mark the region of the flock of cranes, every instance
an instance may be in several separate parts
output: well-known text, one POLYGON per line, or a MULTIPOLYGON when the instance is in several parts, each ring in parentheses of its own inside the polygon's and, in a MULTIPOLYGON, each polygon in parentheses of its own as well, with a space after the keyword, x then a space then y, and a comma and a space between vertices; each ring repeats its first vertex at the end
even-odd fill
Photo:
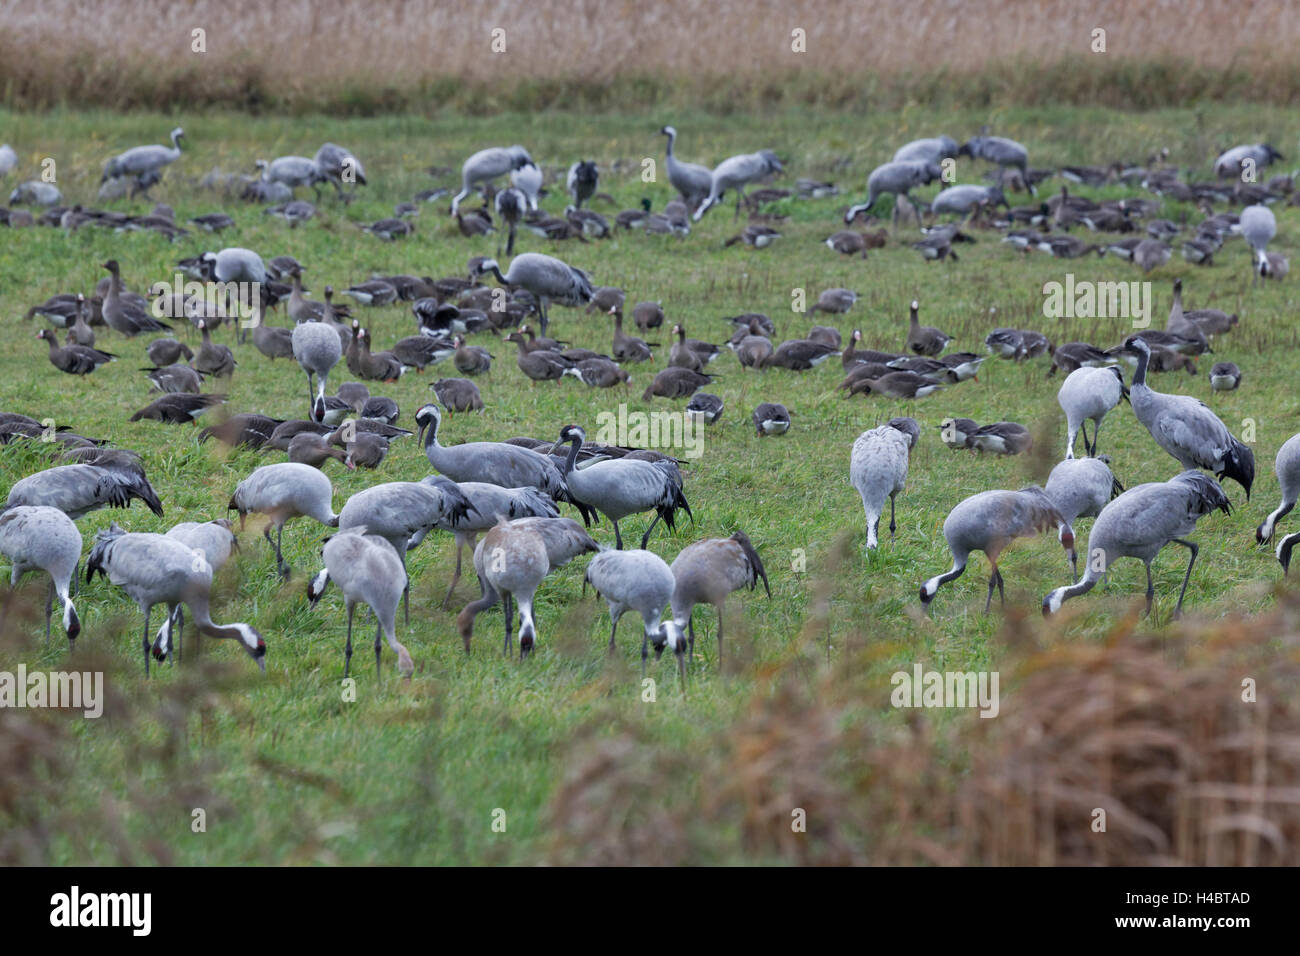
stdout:
MULTIPOLYGON (((552 255, 514 252, 520 226, 553 240, 608 236, 610 224, 588 206, 599 194, 600 170, 590 159, 573 162, 562 181, 571 201, 562 220, 542 213, 546 176, 524 146, 483 149, 465 160, 449 212, 465 236, 495 231, 492 212, 507 226, 505 271, 496 258, 472 257, 464 276, 377 276, 342 290, 356 305, 307 298, 301 262, 232 245, 178 261, 179 269, 202 283, 252 286, 252 348, 296 363, 308 380, 302 419, 243 412, 202 430, 198 439, 287 452, 288 461, 260 466, 232 485, 228 511, 260 517, 281 577, 293 574, 282 545, 285 523, 304 517, 330 530, 306 595, 313 608, 334 582, 347 606, 344 676, 350 673, 353 619, 359 604, 374 613, 376 668, 386 639, 405 678, 416 666, 397 629, 411 625, 408 554, 437 530, 455 536, 457 562, 442 605, 450 607, 468 548, 481 593, 455 617, 467 652, 477 614, 503 603, 506 653, 512 653, 515 608, 521 658, 539 647, 536 593, 553 570, 590 553, 583 578, 609 606, 612 650, 622 615, 634 610, 643 620, 642 663, 671 649, 683 680, 694 657, 693 608, 704 603, 717 611, 717 654, 722 661, 724 604, 735 591, 770 585, 759 552, 743 531, 686 545, 671 563, 646 549, 660 520, 674 532, 682 515, 695 522, 680 461, 657 450, 592 443, 580 423, 558 426, 554 438, 441 444, 444 413, 484 407, 471 378, 444 379, 429 386, 438 397, 415 410, 416 442, 435 473, 416 481, 375 482, 338 508, 325 463, 377 469, 404 430, 396 402, 367 388, 447 360, 470 378, 490 372, 494 355, 465 337, 493 332, 517 348, 516 367, 534 383, 573 377, 593 389, 626 386, 633 367, 663 347, 624 330, 625 292, 552 255), (552 305, 610 316, 614 332, 609 356, 548 338, 552 305), (380 349, 352 310, 410 301, 416 332, 380 349), (622 523, 650 514, 637 549, 624 550, 622 523), (614 547, 598 542, 587 529, 608 520, 614 547), (328 387, 341 362, 359 381, 328 387), (294 324, 277 328, 268 318, 281 305, 294 324), (482 193, 483 207, 461 212, 466 201, 482 193)), ((703 389, 718 377, 711 364, 730 350, 741 369, 807 371, 839 358, 845 394, 909 403, 975 379, 989 356, 1020 364, 1050 354, 1049 374, 1066 371, 1057 398, 1067 422, 1066 452, 1042 487, 985 490, 956 503, 942 524, 953 566, 920 585, 920 602, 930 609, 941 586, 962 576, 976 550, 990 561, 985 611, 996 591, 1006 601, 999 559, 1014 540, 1056 530, 1072 579, 1041 599, 1044 614, 1093 589, 1116 559, 1134 557, 1146 565, 1148 612, 1153 601, 1151 562, 1168 543, 1190 552, 1176 613, 1180 612, 1199 550, 1189 538, 1201 517, 1233 508, 1218 480, 1231 479, 1251 495, 1255 455, 1204 402, 1152 389, 1149 374, 1189 365, 1235 324, 1236 316, 1183 308, 1180 278, 1166 329, 1136 333, 1108 350, 1086 342, 1057 343, 1033 329, 994 328, 979 352, 948 352, 955 336, 920 321, 921 301, 912 300, 900 351, 860 347, 860 328, 845 343, 833 324, 775 344, 775 323, 760 312, 734 316, 726 344, 691 338, 681 317, 643 399, 689 400, 686 413, 710 425, 724 414, 724 401, 703 389), (1181 469, 1168 480, 1125 489, 1098 448, 1101 424, 1126 401, 1153 440, 1181 469), (1085 548, 1077 546, 1075 523, 1093 518, 1085 548)), ((1141 202, 1104 207, 1063 191, 1045 202, 1012 208, 1005 193, 1022 188, 1035 198, 1046 173, 1032 168, 1024 144, 982 134, 961 144, 946 135, 912 141, 867 176, 866 201, 843 210, 844 226, 863 222, 884 195, 894 197, 894 225, 919 214, 913 191, 940 182, 916 248, 926 259, 955 262, 954 243, 976 241, 966 230, 1001 229, 1014 247, 1069 258, 1097 250, 1153 267, 1170 257, 1165 241, 1181 231, 1141 202), (990 185, 950 185, 949 164, 961 156, 993 165, 990 185), (1134 232, 1146 221, 1147 239, 1086 244, 1066 231, 1072 224, 1134 232)), ((131 338, 191 324, 202 339, 197 351, 166 335, 147 344, 149 382, 163 395, 130 419, 191 423, 228 400, 226 394, 202 391, 207 379, 231 381, 247 344, 242 323, 229 346, 214 340, 226 314, 181 296, 164 308, 127 288, 118 260, 107 260, 102 287, 57 295, 27 312, 51 322, 38 332, 57 371, 85 377, 121 358, 131 338), (124 341, 110 352, 95 347, 97 325, 124 341)), ((139 453, 63 432, 61 462, 15 481, 0 512, 0 552, 11 561, 14 583, 28 570, 48 573, 47 639, 57 602, 70 643, 83 629, 74 602, 83 546, 75 521, 100 508, 126 509, 135 499, 164 515, 139 453)), ((183 521, 164 534, 129 532, 115 524, 97 535, 84 562, 87 582, 98 571, 140 606, 145 663, 180 655, 185 608, 201 635, 234 640, 265 670, 267 642, 251 623, 215 624, 209 608, 213 577, 239 545, 230 520, 183 521), (151 634, 152 611, 166 608, 161 628, 151 634)), ((754 213, 734 242, 765 250, 781 237, 757 209, 790 191, 757 188, 786 169, 770 148, 732 156, 712 168, 679 159, 676 128, 665 125, 667 178, 679 196, 661 213, 629 209, 614 227, 684 235, 730 192, 754 213)), ((1233 235, 1248 244, 1253 282, 1286 276, 1287 259, 1269 246, 1278 230, 1271 208, 1294 185, 1275 181, 1256 189, 1182 183, 1155 159, 1140 174, 1164 194, 1241 198, 1241 213, 1209 215, 1183 254, 1202 265, 1233 235)), ((886 500, 891 540, 912 454, 924 435, 918 419, 901 415, 860 434, 848 452, 850 484, 863 500, 867 552, 878 550, 886 500)), ((362 163, 347 149, 328 142, 313 155, 258 160, 253 192, 295 227, 315 214, 293 191, 330 184, 344 203, 368 181, 362 163)), ((73 229, 88 224, 153 228, 173 239, 185 234, 165 206, 142 218, 65 206, 29 181, 9 198, 50 207, 41 219, 73 229)), ((183 128, 165 145, 139 146, 107 159, 101 180, 145 195, 182 156, 183 128)), ((980 454, 1015 455, 1030 449, 1033 435, 1021 424, 955 418, 939 424, 944 445, 980 454)), ((1283 501, 1256 529, 1257 542, 1267 544, 1300 495, 1299 434, 1282 445, 1275 464, 1283 501)), ((1262 168, 1282 157, 1268 144, 1247 144, 1218 157, 1215 173, 1231 178, 1244 162, 1262 168)), ((764 401, 751 414, 759 439, 789 433, 793 414, 783 403, 764 401)), ((890 239, 849 228, 824 241, 839 254, 864 256, 890 239)), ((811 311, 844 317, 861 299, 853 289, 823 290, 811 311)), ((411 233, 412 203, 365 230, 391 242, 411 233)), ((44 428, 35 416, 0 412, 4 441, 33 438, 44 428)), ((1062 170, 1070 182, 1132 181, 1130 166, 1062 170)), ((665 325, 662 303, 643 300, 629 311, 642 335, 665 325)), ((1220 362, 1210 377, 1213 390, 1235 389, 1243 377, 1237 365, 1220 362)), ((799 180, 801 198, 837 195, 833 184, 799 180)), ((222 212, 189 221, 213 234, 234 223, 222 212)), ((1275 554, 1286 570, 1299 533, 1282 537, 1275 554)), ((17 167, 17 153, 2 146, 0 177, 17 167)), ((27 226, 32 216, 11 207, 3 224, 27 226)))

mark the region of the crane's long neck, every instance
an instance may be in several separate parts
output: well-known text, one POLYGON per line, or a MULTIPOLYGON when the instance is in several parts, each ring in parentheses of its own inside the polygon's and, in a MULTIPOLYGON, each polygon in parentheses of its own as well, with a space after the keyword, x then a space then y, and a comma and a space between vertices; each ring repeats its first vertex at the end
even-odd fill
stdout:
POLYGON ((488 269, 502 285, 511 285, 501 271, 498 264, 493 263, 491 267, 488 269))
POLYGON ((570 439, 570 449, 565 461, 563 473, 566 477, 575 470, 576 464, 580 449, 581 441, 582 440, 575 436, 570 439))
POLYGON ((667 146, 666 153, 667 159, 671 161, 674 158, 675 132, 670 132, 666 134, 667 138, 667 146))
POLYGON ((1150 357, 1149 351, 1139 351, 1137 357, 1137 366, 1132 382, 1131 389, 1147 386, 1146 378, 1150 357))

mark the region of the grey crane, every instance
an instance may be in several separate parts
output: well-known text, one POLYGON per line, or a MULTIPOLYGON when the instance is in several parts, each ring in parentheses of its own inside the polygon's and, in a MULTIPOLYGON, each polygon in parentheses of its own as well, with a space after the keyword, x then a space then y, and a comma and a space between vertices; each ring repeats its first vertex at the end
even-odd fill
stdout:
POLYGON ((1256 539, 1258 543, 1264 544, 1271 540, 1278 522, 1293 509, 1300 494, 1300 434, 1295 434, 1279 448, 1275 458, 1274 467, 1281 491, 1281 502, 1256 529, 1256 539))
POLYGON ((45 610, 46 640, 50 638, 53 601, 56 595, 63 605, 62 623, 71 648, 80 632, 81 624, 70 595, 70 586, 80 559, 82 539, 72 519, 56 508, 44 506, 13 506, 0 513, 0 552, 11 561, 11 586, 15 586, 25 572, 38 570, 46 572, 51 579, 45 610))
POLYGON ((672 619, 678 629, 685 629, 688 635, 688 659, 694 660, 693 609, 701 603, 715 607, 718 619, 717 639, 719 672, 723 664, 724 608, 728 595, 747 586, 752 592, 761 578, 769 599, 771 595, 769 582, 760 557, 745 532, 738 530, 727 538, 712 538, 693 543, 682 549, 670 566, 674 577, 674 587, 671 600, 672 619))
POLYGON ((1112 365, 1104 367, 1080 367, 1067 376, 1058 392, 1057 400, 1067 417, 1067 440, 1066 459, 1074 459, 1074 446, 1077 435, 1082 429, 1086 454, 1095 456, 1097 451, 1097 437, 1102 419, 1129 393, 1123 383, 1122 371, 1119 366, 1112 365), (1090 442, 1085 429, 1088 419, 1094 422, 1094 433, 1090 442))
POLYGON ((524 289, 537 299, 541 334, 546 335, 549 317, 548 307, 553 302, 566 306, 576 307, 590 303, 594 291, 590 276, 583 270, 572 266, 559 259, 539 253, 524 253, 513 259, 507 272, 503 275, 496 260, 487 259, 477 263, 473 273, 475 277, 491 274, 503 285, 524 289))
POLYGON ((345 679, 349 676, 352 651, 352 625, 356 605, 363 602, 371 608, 377 621, 375 641, 376 673, 378 678, 381 668, 382 637, 386 637, 390 646, 398 655, 398 672, 407 679, 413 674, 414 666, 408 651, 396 638, 395 629, 396 610, 403 593, 405 574, 399 555, 387 538, 367 533, 361 526, 341 530, 327 539, 322 551, 325 567, 312 578, 308 586, 310 605, 314 608, 332 579, 344 594, 348 621, 345 655, 345 679))
POLYGON ((880 195, 908 196, 910 189, 942 179, 942 171, 936 163, 922 161, 886 162, 875 168, 868 177, 867 184, 868 197, 866 203, 849 206, 844 217, 844 223, 851 223, 860 213, 869 212, 880 195))
POLYGON ((1267 250, 1268 243, 1276 236, 1276 219, 1272 210, 1266 206, 1257 204, 1244 208, 1240 215, 1238 228, 1252 249, 1253 257, 1253 284, 1262 276, 1267 277, 1272 267, 1267 250))
POLYGON ((484 149, 470 156, 462 165, 462 189, 452 198, 451 215, 455 216, 461 201, 469 196, 475 186, 507 174, 527 164, 533 164, 533 160, 527 150, 518 144, 510 147, 500 147, 484 149))
MULTIPOLYGON (((167 531, 164 536, 178 541, 190 549, 195 558, 206 561, 214 575, 227 563, 233 552, 240 549, 230 520, 222 518, 206 522, 180 522, 167 531)), ((184 620, 182 607, 177 606, 171 618, 172 626, 176 632, 176 644, 179 651, 184 620)))
POLYGON ((989 580, 985 614, 989 610, 995 585, 1003 605, 1005 601, 1003 579, 997 563, 1001 554, 1016 538, 1029 537, 1056 527, 1061 542, 1073 562, 1074 542, 1072 527, 1041 487, 1030 485, 1018 491, 994 490, 978 493, 961 501, 951 510, 944 523, 943 533, 953 557, 953 566, 949 571, 929 579, 920 588, 920 601, 928 609, 940 586, 961 576, 966 569, 971 551, 984 551, 993 570, 989 580))
POLYGON ((705 212, 720 201, 727 190, 734 189, 737 194, 736 210, 733 219, 738 218, 745 186, 774 172, 783 171, 784 167, 772 150, 764 149, 754 153, 736 155, 724 160, 712 170, 709 191, 692 216, 693 221, 699 221, 705 212))
POLYGON ((516 525, 502 518, 486 535, 475 551, 475 565, 485 590, 503 596, 506 602, 506 615, 504 653, 509 656, 511 649, 511 618, 510 603, 512 599, 518 606, 520 618, 519 643, 521 660, 533 651, 536 641, 536 627, 533 610, 533 603, 537 588, 549 572, 550 565, 545 542, 537 531, 526 525, 516 525))
POLYGON ((681 161, 676 157, 675 150, 677 132, 673 126, 663 126, 659 132, 667 138, 666 163, 669 182, 678 192, 688 207, 695 208, 708 196, 712 185, 712 172, 705 166, 681 161))
POLYGON ((641 651, 642 675, 645 673, 649 645, 654 644, 657 661, 666 647, 671 648, 676 659, 681 680, 685 681, 685 656, 687 645, 684 633, 672 618, 663 619, 663 612, 670 604, 676 585, 676 580, 670 567, 660 556, 645 550, 616 551, 604 549, 588 562, 583 585, 591 584, 598 596, 607 602, 612 622, 609 645, 610 654, 614 652, 616 631, 622 616, 629 611, 636 611, 642 618, 644 631, 641 651))
POLYGON ((282 557, 281 539, 284 525, 289 521, 302 516, 310 517, 329 527, 338 527, 339 516, 332 511, 333 490, 329 478, 316 468, 301 463, 285 462, 259 467, 238 484, 227 508, 238 512, 242 531, 247 513, 266 514, 271 520, 262 532, 269 543, 271 527, 277 529, 275 542, 277 568, 282 576, 287 578, 292 570, 282 557))
POLYGON ((142 471, 103 467, 91 464, 73 464, 53 467, 22 478, 11 487, 6 502, 7 508, 25 505, 54 507, 66 514, 75 521, 92 511, 105 507, 128 508, 132 499, 138 499, 145 503, 156 516, 163 517, 163 506, 142 471))
POLYGON ((476 509, 454 482, 444 480, 438 483, 416 482, 391 482, 374 485, 351 496, 339 512, 337 525, 340 529, 363 528, 366 532, 383 538, 394 548, 402 567, 403 592, 406 620, 409 624, 409 578, 406 571, 406 552, 418 544, 432 528, 444 522, 453 524, 467 517, 476 509))
POLYGON ((1124 492, 1108 504, 1097 518, 1090 532, 1087 547, 1088 560, 1083 580, 1051 591, 1042 600, 1044 616, 1058 612, 1065 601, 1089 592, 1120 557, 1133 557, 1142 561, 1147 572, 1146 613, 1150 613, 1154 596, 1150 564, 1165 545, 1173 541, 1189 549, 1190 557, 1174 616, 1179 617, 1192 569, 1199 551, 1197 544, 1185 538, 1195 530, 1198 520, 1216 509, 1230 515, 1232 507, 1219 485, 1201 472, 1188 470, 1165 482, 1141 484, 1124 492))
POLYGON ((938 164, 944 159, 955 158, 959 152, 959 144, 953 139, 945 135, 914 140, 897 149, 893 157, 894 162, 920 161, 938 164))
POLYGON ((1028 156, 1026 147, 1018 142, 1003 137, 989 136, 976 136, 969 140, 958 149, 958 156, 966 156, 991 162, 1003 167, 1012 167, 1018 169, 1031 195, 1037 196, 1028 169, 1028 156))
POLYGON ((683 493, 680 473, 671 462, 623 458, 594 462, 581 469, 575 468, 579 452, 586 439, 586 432, 576 424, 561 428, 559 438, 551 450, 552 455, 565 443, 571 444, 563 471, 569 495, 608 517, 613 523, 618 551, 623 549, 619 521, 628 516, 653 509, 657 514, 641 538, 641 546, 643 550, 654 527, 662 519, 670 530, 674 530, 677 511, 681 508, 694 521, 690 507, 683 493))
POLYGON ((319 200, 319 190, 316 186, 324 179, 314 159, 302 156, 289 155, 276 158, 269 162, 258 160, 256 164, 261 173, 261 180, 265 183, 280 183, 292 190, 302 186, 313 187, 319 200))
POLYGON ((1270 166, 1274 160, 1285 159, 1274 147, 1266 143, 1241 145, 1228 149, 1217 158, 1214 164, 1214 171, 1218 178, 1238 178, 1245 182, 1244 175, 1248 162, 1254 166, 1252 172, 1270 166))
POLYGON ((566 177, 566 189, 574 201, 576 208, 581 209, 584 203, 594 195, 598 187, 599 181, 599 171, 596 162, 583 160, 574 163, 570 168, 566 177))
POLYGON ((156 144, 131 148, 105 162, 101 178, 101 185, 109 180, 124 177, 131 177, 139 184, 152 178, 155 182, 160 170, 179 159, 181 155, 181 142, 184 136, 183 128, 177 127, 170 132, 171 147, 156 144))
MULTIPOLYGON (((527 517, 508 521, 505 527, 536 534, 542 541, 549 570, 554 570, 581 554, 601 551, 600 547, 575 520, 567 518, 527 517)), ((468 654, 470 648, 474 620, 479 613, 495 605, 502 597, 495 584, 499 579, 495 574, 489 579, 484 560, 493 562, 499 570, 511 556, 514 549, 498 535, 489 551, 484 551, 485 542, 480 542, 473 553, 474 565, 479 578, 482 591, 480 598, 466 605, 457 618, 457 626, 468 654)), ((506 654, 510 649, 512 618, 512 592, 505 591, 506 654)), ((489 531, 498 529, 504 516, 498 516, 498 523, 489 531)))
POLYGON ((343 188, 344 183, 356 185, 368 185, 364 168, 359 159, 349 150, 336 144, 327 142, 320 147, 313 158, 322 181, 328 182, 334 185, 337 195, 347 203, 355 192, 345 192, 343 188))
POLYGON ((947 214, 966 215, 982 203, 991 206, 999 205, 1010 208, 1000 186, 952 185, 937 194, 931 204, 931 215, 936 216, 947 214))
POLYGON ((480 482, 508 488, 532 486, 559 502, 569 500, 567 485, 553 458, 528 449, 504 443, 490 442, 468 442, 449 447, 439 444, 438 435, 442 417, 440 409, 436 405, 426 404, 416 411, 415 420, 420 430, 419 439, 424 445, 427 459, 438 472, 455 482, 480 482))
MULTIPOLYGON (((494 199, 495 208, 497 213, 507 225, 506 255, 513 256, 518 224, 527 211, 528 200, 526 195, 519 189, 512 186, 497 193, 494 199)), ((501 246, 499 240, 497 254, 501 254, 501 246)))
MULTIPOLYGON (((454 533, 456 542, 456 567, 442 606, 448 608, 451 597, 461 577, 463 550, 468 547, 472 556, 479 534, 493 527, 501 515, 511 520, 526 517, 558 518, 559 513, 554 501, 546 494, 532 487, 505 488, 494 484, 472 481, 453 483, 440 476, 427 476, 421 482, 454 484, 471 506, 458 516, 449 515, 437 521, 436 526, 454 533)), ((423 538, 423 534, 417 534, 410 545, 415 548, 423 538)))
POLYGON ((17 166, 17 154, 10 144, 5 143, 0 146, 0 178, 6 177, 17 166))
POLYGON ((1219 478, 1229 477, 1243 486, 1248 501, 1255 473, 1255 462, 1252 450, 1233 436, 1221 420, 1203 403, 1192 397, 1171 395, 1155 392, 1145 382, 1152 349, 1142 337, 1130 336, 1125 340, 1124 349, 1137 356, 1137 366, 1129 392, 1130 403, 1138 420, 1146 427, 1158 445, 1178 460, 1184 469, 1201 468, 1211 471, 1219 478))
POLYGON ((221 626, 212 621, 209 608, 212 572, 206 561, 197 561, 190 548, 178 541, 160 534, 127 533, 115 524, 97 534, 86 565, 87 583, 97 571, 113 584, 122 587, 144 613, 143 645, 147 677, 151 647, 149 622, 153 606, 166 604, 169 612, 152 649, 153 656, 161 662, 170 652, 172 623, 179 605, 186 605, 200 633, 212 638, 237 640, 264 673, 266 644, 256 629, 243 621, 221 626))
POLYGON ((510 174, 511 186, 522 192, 527 199, 529 212, 537 213, 539 207, 538 202, 543 183, 543 174, 539 167, 530 160, 513 169, 510 174))
MULTIPOLYGON (((1113 498, 1125 490, 1114 476, 1104 458, 1092 457, 1078 458, 1068 457, 1053 468, 1044 487, 1045 492, 1071 528, 1079 517, 1096 517, 1113 498)), ((1078 580, 1077 553, 1072 551, 1070 557, 1074 582, 1078 580)))
POLYGON ((308 377, 309 397, 308 407, 314 421, 323 421, 325 410, 325 395, 329 373, 342 357, 343 351, 337 332, 326 323, 309 321, 296 324, 291 334, 293 356, 308 377), (318 378, 319 382, 313 395, 313 378, 318 378))
POLYGON ((866 520, 866 550, 878 547, 878 529, 885 499, 889 500, 891 514, 890 531, 892 539, 896 530, 895 513, 895 497, 904 487, 907 475, 910 453, 920 435, 919 424, 912 418, 895 418, 885 425, 863 432, 855 441, 852 449, 849 472, 850 482, 860 495, 863 503, 866 520))
MULTIPOLYGON (((62 194, 56 185, 38 180, 29 180, 19 184, 9 195, 9 202, 11 206, 22 203, 53 207, 62 201, 62 194)), ((13 221, 17 221, 16 214, 13 221)))

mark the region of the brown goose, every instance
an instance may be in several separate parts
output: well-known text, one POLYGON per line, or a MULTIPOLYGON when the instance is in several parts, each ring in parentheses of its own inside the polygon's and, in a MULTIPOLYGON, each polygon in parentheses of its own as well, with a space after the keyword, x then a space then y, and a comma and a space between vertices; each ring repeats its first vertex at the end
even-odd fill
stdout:
POLYGON ((673 342, 670 352, 668 364, 671 367, 679 367, 691 369, 697 372, 702 371, 705 364, 697 353, 687 345, 684 326, 676 323, 671 330, 671 334, 677 337, 677 341, 673 342))
POLYGON ((766 336, 750 334, 743 337, 733 348, 738 360, 742 367, 751 368, 761 368, 774 352, 774 348, 770 340, 766 336))
POLYGON ((197 371, 215 377, 228 377, 232 375, 236 364, 231 349, 224 345, 213 343, 207 321, 201 318, 197 324, 202 337, 202 344, 192 364, 197 371))
POLYGON ((422 373, 425 367, 440 361, 452 353, 445 340, 421 334, 404 338, 395 343, 390 351, 401 365, 416 368, 418 373, 422 373))
POLYGON ((134 422, 147 419, 170 424, 179 424, 191 422, 214 406, 226 402, 226 396, 222 394, 211 394, 205 395, 182 393, 165 395, 132 415, 129 421, 134 422))
POLYGON ((171 365, 142 370, 148 372, 151 389, 170 394, 179 393, 200 393, 202 385, 202 375, 188 365, 182 364, 171 365))
POLYGON ((147 348, 147 354, 150 361, 157 367, 172 365, 183 360, 188 361, 194 359, 194 353, 189 347, 173 338, 167 337, 153 340, 147 348))
POLYGON ((643 301, 636 304, 633 311, 634 322, 642 332, 663 326, 665 314, 660 302, 643 301))
POLYGON ((118 261, 109 260, 102 265, 111 273, 111 280, 102 305, 102 314, 107 325, 122 334, 132 336, 144 331, 171 330, 172 326, 159 321, 151 315, 145 306, 125 298, 118 261))
POLYGON ((669 367, 659 372, 643 394, 643 400, 648 401, 657 396, 671 399, 688 398, 700 388, 712 382, 716 376, 700 373, 687 368, 669 367))
POLYGON ((477 386, 470 380, 458 378, 448 378, 432 383, 429 387, 434 391, 440 403, 451 412, 462 412, 482 409, 484 404, 477 386))
POLYGON ((832 326, 813 326, 807 337, 809 340, 831 346, 838 351, 842 349, 842 339, 840 331, 832 326))
POLYGON ((324 317, 327 308, 324 303, 306 299, 303 294, 303 289, 301 275, 303 267, 296 267, 289 274, 292 289, 287 306, 287 313, 295 322, 318 321, 324 317))
POLYGON ((90 305, 83 295, 78 292, 76 301, 77 307, 74 321, 68 330, 67 343, 90 348, 94 348, 95 340, 95 335, 88 322, 90 314, 90 305))
POLYGON ((752 414, 752 420, 758 437, 783 434, 789 430, 791 423, 791 413, 783 404, 766 402, 758 405, 752 414))
POLYGON ((821 292, 817 302, 808 310, 810 314, 819 311, 834 314, 846 314, 860 298, 859 294, 846 288, 830 288, 821 292))
POLYGON ((836 389, 851 389, 855 383, 868 379, 877 379, 898 370, 886 365, 878 363, 861 363, 850 368, 844 378, 838 385, 836 389))
POLYGON ((590 387, 607 388, 630 383, 631 375, 607 357, 596 355, 579 360, 570 368, 565 370, 565 374, 576 378, 590 387))
POLYGON ((463 374, 470 375, 484 374, 490 371, 492 358, 487 348, 480 346, 470 346, 466 344, 463 336, 458 335, 453 338, 453 343, 456 347, 453 357, 453 363, 457 370, 463 374))
POLYGON ((240 413, 216 424, 206 427, 199 433, 198 440, 201 444, 210 438, 214 438, 219 442, 231 447, 261 448, 269 441, 275 430, 284 421, 255 413, 240 413))
POLYGON ((979 427, 968 439, 968 446, 981 453, 988 452, 1000 455, 1017 455, 1029 450, 1032 446, 1032 436, 1025 426, 1012 422, 1000 422, 979 427))
POLYGON ((358 376, 365 379, 394 382, 398 380, 405 370, 404 364, 390 351, 370 352, 370 331, 365 329, 361 329, 356 332, 356 338, 360 340, 359 351, 358 376))
POLYGON ((936 328, 919 324, 919 302, 913 299, 910 306, 910 319, 909 330, 905 344, 905 350, 924 356, 936 356, 941 353, 950 341, 952 337, 936 328))
POLYGON ((253 329, 252 338, 254 346, 264 355, 273 360, 277 358, 293 358, 292 335, 291 329, 268 325, 260 321, 253 329))
POLYGON ((924 397, 944 387, 914 373, 906 371, 894 371, 877 378, 860 378, 850 386, 847 398, 859 394, 877 393, 893 399, 910 399, 924 397))
POLYGON ((529 352, 526 340, 520 332, 514 332, 506 337, 506 341, 515 343, 518 347, 517 364, 520 370, 532 381, 547 381, 558 380, 564 375, 566 370, 572 367, 572 363, 556 352, 544 349, 535 349, 529 352))
POLYGON ((547 337, 540 337, 536 335, 534 329, 529 325, 520 326, 519 331, 527 337, 526 347, 528 351, 541 350, 560 352, 567 343, 547 337))
POLYGON ((592 298, 585 308, 587 314, 597 310, 608 313, 615 309, 622 309, 625 302, 625 292, 621 288, 600 286, 594 290, 592 298))
POLYGON ((786 340, 775 348, 773 352, 766 357, 758 367, 763 368, 781 367, 791 370, 805 370, 813 368, 837 353, 836 349, 825 344, 805 339, 786 340))
POLYGON ((851 370, 853 366, 866 363, 873 363, 886 364, 904 356, 899 353, 890 353, 873 350, 856 348, 857 343, 861 341, 862 335, 860 330, 855 329, 851 335, 849 344, 841 353, 842 366, 846 371, 851 370))
POLYGON ((621 309, 611 309, 610 314, 614 315, 614 329, 611 354, 615 361, 622 362, 640 362, 654 359, 649 345, 642 339, 626 335, 623 330, 623 314, 621 309))
POLYGON ((355 467, 374 469, 380 465, 387 455, 389 448, 389 439, 381 435, 357 431, 351 436, 351 440, 345 440, 344 430, 339 429, 324 438, 326 442, 346 449, 348 457, 355 467))
POLYGON ((349 470, 354 470, 356 466, 348 452, 344 449, 328 444, 325 437, 308 431, 304 431, 297 434, 290 440, 288 450, 288 461, 307 465, 319 469, 330 459, 337 460, 349 470))
POLYGON ((62 347, 58 346, 56 334, 49 328, 38 331, 36 337, 47 341, 49 346, 49 361, 57 368, 65 373, 85 376, 94 371, 100 366, 114 360, 117 357, 113 354, 74 344, 62 347))

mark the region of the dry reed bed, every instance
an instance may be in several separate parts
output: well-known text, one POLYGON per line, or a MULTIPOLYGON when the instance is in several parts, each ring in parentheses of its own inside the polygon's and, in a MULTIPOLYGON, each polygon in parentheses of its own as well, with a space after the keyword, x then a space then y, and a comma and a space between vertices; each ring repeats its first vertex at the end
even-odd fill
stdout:
POLYGON ((865 4, 857 0, 726 0, 488 2, 469 11, 460 4, 424 2, 198 0, 182 5, 149 0, 47 1, 0 0, 0 97, 11 107, 44 107, 56 104, 188 109, 208 105, 345 110, 455 106, 481 109, 674 101, 725 108, 786 99, 881 107, 911 100, 962 103, 1105 102, 1144 105, 1236 96, 1290 103, 1300 95, 1300 69, 1288 55, 1300 42, 1300 25, 1286 0, 1264 0, 1247 6, 1222 0, 1129 2, 894 0, 865 4), (1092 53, 1092 29, 1106 29, 1107 53, 1092 53), (805 30, 807 53, 791 52, 793 29, 805 30), (195 28, 206 30, 206 53, 190 51, 195 28), (493 29, 504 29, 505 52, 491 53, 493 29))
POLYGON ((909 711, 905 720, 880 719, 891 689, 887 675, 870 671, 883 639, 875 634, 831 672, 813 672, 823 637, 815 625, 806 630, 805 653, 761 685, 749 707, 707 752, 675 753, 642 746, 636 728, 610 729, 593 719, 590 735, 575 741, 552 806, 554 863, 671 864, 759 861, 811 864, 1046 865, 1295 865, 1300 859, 1300 600, 1290 594, 1267 617, 1185 625, 1158 637, 1140 633, 1135 615, 1117 622, 1104 645, 1075 643, 1033 615, 1011 613, 1004 629, 1000 716, 909 711), (1256 682, 1257 701, 1243 702, 1243 679, 1256 682), (807 814, 806 834, 791 826, 795 807, 807 814), (1105 833, 1094 830, 1097 809, 1105 810, 1105 833))

